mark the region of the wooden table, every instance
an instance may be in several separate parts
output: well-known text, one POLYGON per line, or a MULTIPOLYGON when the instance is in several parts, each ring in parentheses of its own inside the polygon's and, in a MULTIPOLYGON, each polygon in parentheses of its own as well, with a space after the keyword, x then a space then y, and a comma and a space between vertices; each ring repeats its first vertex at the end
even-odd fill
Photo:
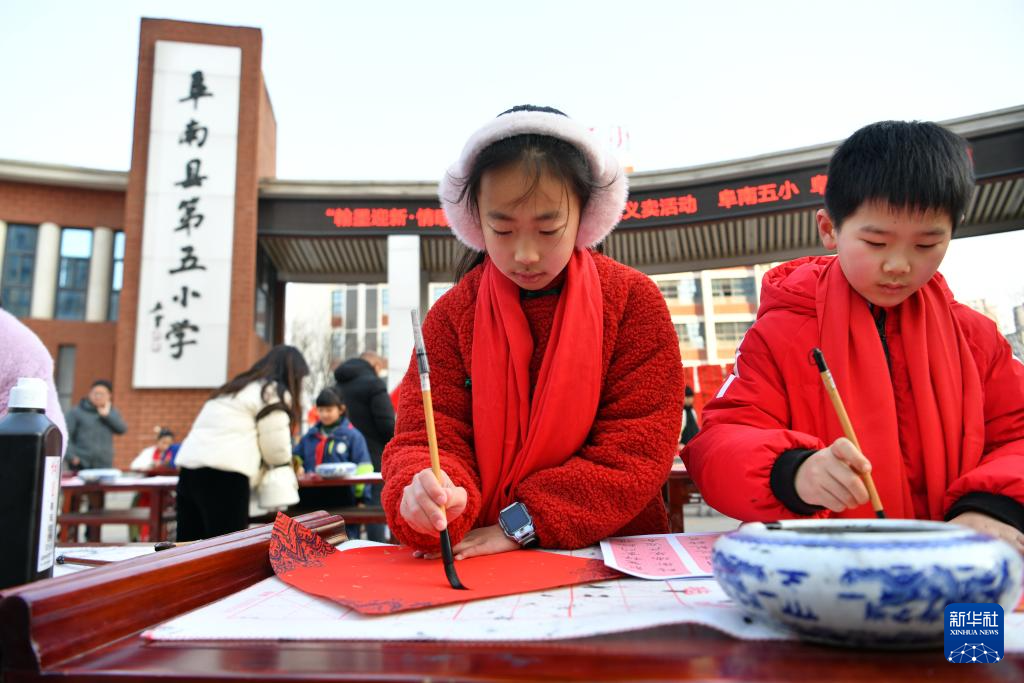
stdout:
POLYGON ((300 488, 313 487, 329 487, 346 486, 362 484, 367 484, 374 485, 383 483, 382 474, 378 472, 370 472, 372 473, 359 474, 346 477, 338 477, 326 478, 314 473, 305 473, 298 477, 300 488))
POLYGON ((680 533, 685 531, 684 510, 684 505, 689 502, 691 495, 699 492, 683 464, 678 463, 673 466, 666 484, 667 490, 667 503, 669 518, 670 533, 680 533))
MULTIPOLYGON (((361 484, 378 485, 384 483, 380 472, 372 472, 344 477, 338 477, 326 478, 314 473, 305 473, 298 478, 300 488, 316 488, 349 486, 361 484)), ((381 505, 370 506, 335 508, 328 511, 342 516, 349 525, 374 524, 386 524, 386 517, 381 505)))
MULTIPOLYGON (((5 683, 131 681, 339 681, 362 680, 389 681, 578 680, 595 681, 642 680, 875 683, 919 681, 988 683, 1024 680, 1024 656, 1010 655, 997 664, 966 667, 945 662, 940 646, 923 652, 893 652, 837 649, 791 642, 737 641, 700 626, 679 625, 573 640, 500 643, 359 641, 251 642, 147 642, 139 636, 144 629, 247 587, 272 574, 267 557, 270 527, 261 527, 70 575, 0 592, 0 633, 5 683)), ((337 533, 338 518, 314 512, 301 520, 323 536, 337 533)))
POLYGON ((71 532, 80 524, 90 527, 100 527, 105 524, 149 524, 150 540, 159 541, 167 540, 167 522, 174 519, 174 495, 178 477, 119 478, 110 482, 85 482, 76 477, 61 479, 61 491, 63 495, 62 511, 58 519, 60 526, 60 543, 65 544, 71 542, 71 532), (119 510, 91 509, 85 512, 79 511, 81 497, 91 493, 107 494, 119 492, 143 492, 149 494, 150 504, 148 508, 132 508, 119 510))

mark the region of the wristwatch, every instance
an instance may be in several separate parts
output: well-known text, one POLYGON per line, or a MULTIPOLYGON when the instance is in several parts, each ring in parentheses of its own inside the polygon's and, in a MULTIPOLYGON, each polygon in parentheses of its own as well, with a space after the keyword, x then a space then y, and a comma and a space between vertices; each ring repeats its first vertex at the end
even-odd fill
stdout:
POLYGON ((536 540, 536 534, 532 518, 528 512, 526 506, 519 502, 514 502, 501 510, 498 519, 501 527, 506 536, 523 548, 536 540))

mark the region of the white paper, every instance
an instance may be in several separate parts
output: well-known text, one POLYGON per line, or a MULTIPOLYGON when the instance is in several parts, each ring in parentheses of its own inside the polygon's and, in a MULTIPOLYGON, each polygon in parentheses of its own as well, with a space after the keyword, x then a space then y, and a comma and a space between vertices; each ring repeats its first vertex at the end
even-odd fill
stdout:
MULTIPOLYGON (((223 640, 343 640, 520 641, 564 639, 643 629, 680 622, 703 625, 742 640, 797 640, 796 636, 783 628, 747 617, 728 597, 714 579, 695 579, 654 581, 628 578, 379 616, 362 615, 335 602, 301 592, 273 576, 235 594, 164 623, 142 634, 144 638, 160 641, 223 640)), ((1024 652, 1024 613, 1011 613, 1006 620, 1005 646, 1007 652, 1024 652)), ((594 547, 563 554, 600 560, 600 549, 594 547)), ((343 543, 340 550, 366 546, 368 542, 343 543)))
POLYGON ((229 597, 165 623, 142 635, 153 640, 307 640, 440 640, 493 641, 562 639, 649 628, 658 625, 687 622, 704 624, 738 637, 753 639, 784 639, 792 637, 775 627, 747 622, 713 580, 677 582, 655 582, 627 579, 503 597, 382 616, 366 616, 331 601, 302 592, 272 577, 229 597))

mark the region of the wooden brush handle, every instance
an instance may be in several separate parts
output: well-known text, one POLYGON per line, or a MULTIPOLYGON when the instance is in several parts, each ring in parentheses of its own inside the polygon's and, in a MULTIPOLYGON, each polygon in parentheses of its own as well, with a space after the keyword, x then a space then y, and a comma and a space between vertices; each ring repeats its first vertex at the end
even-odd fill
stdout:
MULTIPOLYGON (((431 392, 427 390, 422 392, 424 411, 431 465, 432 470, 439 484, 444 485, 441 476, 441 472, 432 404, 431 392)), ((442 512, 445 512, 445 506, 441 505, 442 512)))
MULTIPOLYGON (((845 435, 854 445, 857 449, 863 453, 844 405, 839 395, 831 373, 826 370, 820 374, 826 386, 826 391, 832 403, 845 435)), ((869 471, 859 475, 867 490, 872 508, 877 513, 883 510, 881 500, 869 471)))

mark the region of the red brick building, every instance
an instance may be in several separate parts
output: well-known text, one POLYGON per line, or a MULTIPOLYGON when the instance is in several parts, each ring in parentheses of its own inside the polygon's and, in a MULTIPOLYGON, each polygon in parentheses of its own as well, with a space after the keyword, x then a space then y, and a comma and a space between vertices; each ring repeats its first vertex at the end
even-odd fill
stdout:
MULTIPOLYGON (((153 441, 153 428, 160 424, 184 435, 211 388, 136 388, 132 382, 149 146, 155 45, 159 41, 234 46, 241 51, 232 258, 230 272, 230 313, 226 376, 230 377, 245 369, 269 348, 271 339, 283 337, 280 329, 256 330, 257 253, 256 222, 259 179, 274 177, 276 126, 261 71, 262 36, 259 30, 144 19, 141 31, 131 172, 127 174, 16 163, 6 163, 0 184, 0 248, 4 248, 3 300, 5 308, 22 318, 40 337, 55 359, 58 389, 65 407, 75 405, 97 377, 113 380, 115 404, 127 421, 130 432, 116 440, 116 465, 124 466, 136 452, 153 441)), ((281 314, 267 316, 281 324, 281 314)), ((284 296, 271 296, 280 306, 284 296)))

